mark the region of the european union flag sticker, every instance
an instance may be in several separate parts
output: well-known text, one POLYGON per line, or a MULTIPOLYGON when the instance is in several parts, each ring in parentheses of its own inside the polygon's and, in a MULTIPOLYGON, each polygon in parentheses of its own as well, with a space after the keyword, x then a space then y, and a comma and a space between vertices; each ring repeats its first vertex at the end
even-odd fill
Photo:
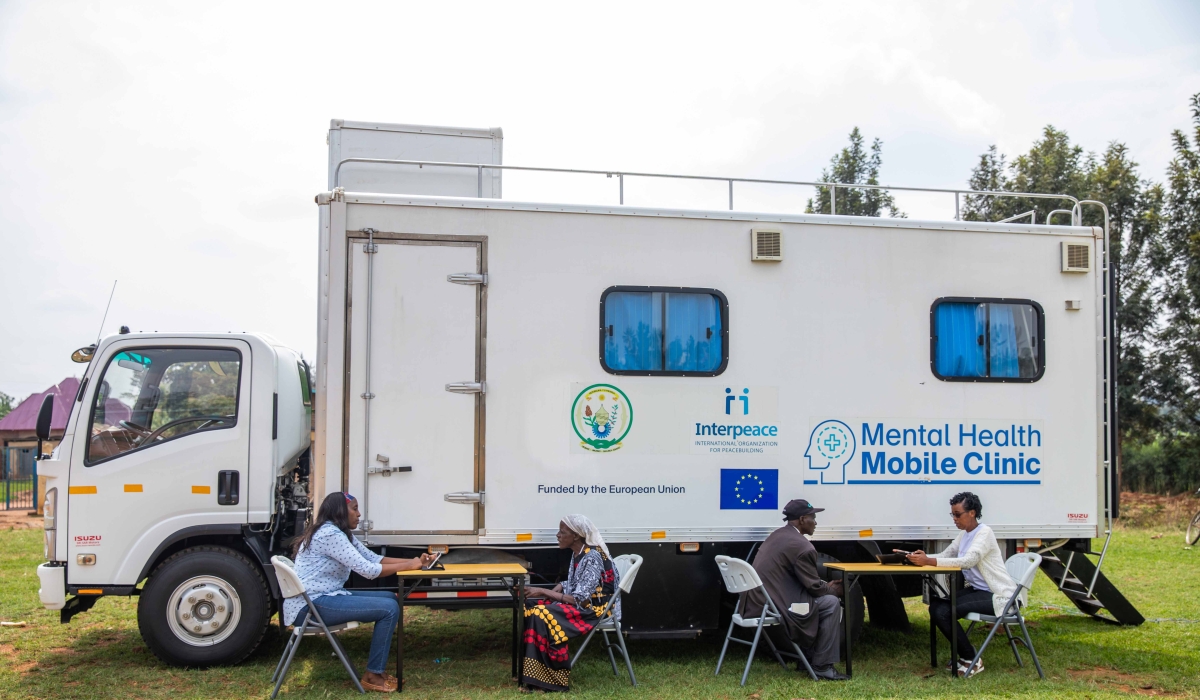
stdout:
POLYGON ((778 508, 778 469, 763 470, 743 469, 721 469, 720 509, 765 509, 772 510, 778 508))

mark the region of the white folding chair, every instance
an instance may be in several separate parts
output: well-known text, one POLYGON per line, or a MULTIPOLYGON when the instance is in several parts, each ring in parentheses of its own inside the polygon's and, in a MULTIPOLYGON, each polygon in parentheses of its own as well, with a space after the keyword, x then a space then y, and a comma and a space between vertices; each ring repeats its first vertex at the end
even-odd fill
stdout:
POLYGON ((1040 678, 1045 678, 1023 618, 1022 608, 1027 601, 1027 596, 1041 563, 1041 555, 1030 552, 1014 554, 1005 563, 1009 575, 1017 584, 1016 589, 1006 604, 1002 615, 998 616, 975 613, 970 613, 965 617, 972 622, 967 631, 968 635, 976 623, 991 623, 991 630, 968 667, 966 674, 968 678, 973 669, 980 661, 984 651, 999 628, 1003 628, 1018 664, 1023 667, 1023 663, 1017 649, 1018 640, 1029 650, 1040 678), (1018 639, 1014 637, 1010 628, 1012 624, 1020 627, 1022 637, 1018 639))
MULTIPOLYGON (((782 616, 753 567, 744 560, 718 555, 715 559, 727 591, 740 597, 736 605, 717 666, 715 676, 719 674, 730 641, 751 646, 741 682, 744 687, 764 628, 783 624, 782 616), (759 618, 745 618, 738 612, 744 608, 742 594, 759 589, 766 600, 759 618), (755 628, 753 641, 742 640, 733 636, 735 627, 755 628)), ((764 638, 781 666, 787 668, 782 656, 795 657, 801 662, 812 679, 817 681, 817 676, 799 646, 789 639, 795 652, 780 652, 767 633, 764 638)))
POLYGON ((600 631, 612 665, 614 676, 620 675, 613 652, 614 647, 622 654, 633 686, 638 686, 620 627, 620 621, 610 613, 622 594, 630 591, 643 560, 640 555, 626 554, 614 558, 613 563, 619 575, 619 585, 617 590, 598 616, 599 620, 586 637, 570 663, 570 669, 576 664, 595 633, 600 631), (610 632, 615 633, 617 639, 616 643, 611 642, 608 636, 610 632))
POLYGON ((282 656, 271 679, 275 685, 271 696, 272 700, 276 698, 302 638, 306 636, 325 636, 333 647, 334 651, 351 677, 359 693, 365 693, 359 678, 336 637, 337 633, 358 627, 359 623, 353 621, 341 624, 327 626, 323 621, 295 571, 293 562, 289 559, 281 556, 273 556, 271 560, 283 597, 287 599, 301 594, 308 606, 308 612, 299 627, 292 625, 292 631, 282 656))

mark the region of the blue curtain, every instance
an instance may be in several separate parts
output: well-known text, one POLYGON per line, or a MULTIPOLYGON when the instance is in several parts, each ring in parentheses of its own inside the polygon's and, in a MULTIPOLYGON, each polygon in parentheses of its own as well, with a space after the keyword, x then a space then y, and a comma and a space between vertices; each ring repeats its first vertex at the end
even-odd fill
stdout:
POLYGON ((707 372, 714 371, 720 366, 722 359, 721 317, 719 300, 710 294, 672 293, 667 295, 666 341, 667 345, 667 369, 671 371, 684 371, 707 372))
POLYGON ((990 304, 990 353, 989 364, 991 377, 1021 377, 1018 359, 1019 351, 1013 305, 1003 304, 990 304))
POLYGON ((935 360, 938 375, 950 377, 987 377, 986 347, 984 340, 986 325, 986 309, 984 304, 964 303, 941 303, 937 308, 935 315, 937 340, 935 360))
POLYGON ((646 292, 612 292, 605 298, 605 361, 608 367, 615 370, 647 371, 662 370, 662 294, 646 292))

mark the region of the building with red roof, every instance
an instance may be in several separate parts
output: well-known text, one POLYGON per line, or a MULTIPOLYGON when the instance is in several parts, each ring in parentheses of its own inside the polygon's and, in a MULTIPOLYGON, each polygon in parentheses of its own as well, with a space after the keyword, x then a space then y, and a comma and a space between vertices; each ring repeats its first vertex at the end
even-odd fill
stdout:
POLYGON ((62 438, 79 388, 79 379, 69 377, 44 391, 29 396, 0 420, 0 500, 0 509, 17 506, 41 509, 41 488, 39 483, 36 498, 22 491, 23 499, 13 499, 14 480, 25 482, 33 473, 37 444, 36 423, 45 395, 54 396, 54 407, 51 425, 51 441, 43 447, 48 452, 54 448, 62 438))

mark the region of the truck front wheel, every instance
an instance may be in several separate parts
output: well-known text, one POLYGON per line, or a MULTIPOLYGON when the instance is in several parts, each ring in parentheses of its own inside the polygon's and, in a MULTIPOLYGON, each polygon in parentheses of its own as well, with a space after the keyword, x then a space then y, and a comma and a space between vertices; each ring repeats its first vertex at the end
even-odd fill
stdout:
POLYGON ((270 620, 271 602, 269 590, 261 572, 246 556, 232 549, 213 546, 199 546, 180 551, 161 563, 151 574, 139 597, 138 618, 140 632, 149 649, 161 660, 171 665, 197 667, 238 663, 251 654, 264 638, 270 620))

